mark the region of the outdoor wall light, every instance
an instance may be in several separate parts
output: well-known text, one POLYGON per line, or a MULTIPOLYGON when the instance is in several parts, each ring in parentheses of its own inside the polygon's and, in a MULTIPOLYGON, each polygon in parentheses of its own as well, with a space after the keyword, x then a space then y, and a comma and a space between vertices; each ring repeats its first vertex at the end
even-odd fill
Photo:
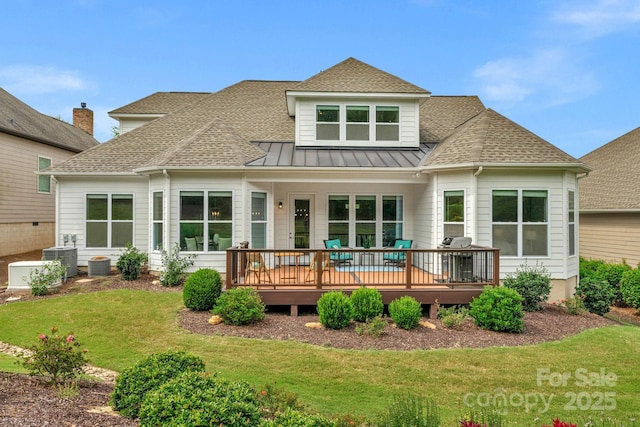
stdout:
POLYGON ((283 208, 283 203, 281 200, 278 204, 278 208, 281 209, 283 208))

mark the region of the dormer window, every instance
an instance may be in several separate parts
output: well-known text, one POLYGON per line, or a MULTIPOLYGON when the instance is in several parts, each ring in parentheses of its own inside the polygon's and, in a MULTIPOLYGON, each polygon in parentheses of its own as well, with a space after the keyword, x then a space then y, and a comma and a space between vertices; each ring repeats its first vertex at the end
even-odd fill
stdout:
POLYGON ((318 105, 316 108, 316 138, 319 140, 340 140, 340 106, 336 105, 318 105))
POLYGON ((361 143, 399 141, 400 113, 400 106, 378 105, 352 105, 344 103, 337 105, 316 105, 316 141, 357 142, 361 143))

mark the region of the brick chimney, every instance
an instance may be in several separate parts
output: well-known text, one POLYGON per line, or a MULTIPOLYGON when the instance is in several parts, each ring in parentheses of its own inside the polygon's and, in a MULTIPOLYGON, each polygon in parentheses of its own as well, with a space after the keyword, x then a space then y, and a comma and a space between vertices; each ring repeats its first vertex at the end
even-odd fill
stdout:
POLYGON ((93 111, 87 108, 85 102, 81 102, 81 108, 73 108, 73 125, 83 130, 92 136, 93 136, 93 111))

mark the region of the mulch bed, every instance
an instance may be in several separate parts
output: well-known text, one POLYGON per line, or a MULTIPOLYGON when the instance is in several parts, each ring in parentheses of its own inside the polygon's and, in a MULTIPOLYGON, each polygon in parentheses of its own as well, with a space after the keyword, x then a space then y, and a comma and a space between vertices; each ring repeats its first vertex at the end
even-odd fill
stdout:
MULTIPOLYGON (((534 344, 561 339, 587 329, 617 324, 614 320, 587 313, 579 316, 568 315, 564 309, 549 304, 545 309, 539 312, 524 314, 525 332, 520 334, 501 333, 482 330, 468 320, 460 330, 445 329, 439 320, 430 320, 436 329, 421 327, 411 331, 406 331, 388 324, 383 335, 377 338, 357 334, 355 322, 343 330, 316 329, 305 326, 311 322, 318 322, 318 315, 311 313, 304 313, 296 318, 283 313, 269 312, 263 322, 239 327, 224 324, 212 325, 208 323, 211 313, 182 310, 179 315, 179 325, 194 334, 213 335, 223 335, 270 340, 291 340, 318 346, 354 350, 405 350, 451 348, 475 348, 497 346, 517 346, 534 344)), ((122 417, 109 411, 108 399, 114 385, 108 383, 92 381, 80 381, 78 397, 62 399, 55 389, 27 375, 0 373, 0 426, 136 426, 136 422, 122 417)), ((67 294, 121 288, 145 290, 155 292, 181 292, 181 288, 166 288, 153 283, 155 276, 143 275, 138 281, 124 282, 116 274, 86 282, 77 280, 87 279, 85 272, 62 285, 58 293, 42 297, 34 297, 27 293, 21 293, 21 300, 62 297, 67 294)), ((640 322, 637 312, 614 307, 611 314, 630 323, 640 322)), ((0 293, 0 305, 7 304, 8 293, 0 293)))

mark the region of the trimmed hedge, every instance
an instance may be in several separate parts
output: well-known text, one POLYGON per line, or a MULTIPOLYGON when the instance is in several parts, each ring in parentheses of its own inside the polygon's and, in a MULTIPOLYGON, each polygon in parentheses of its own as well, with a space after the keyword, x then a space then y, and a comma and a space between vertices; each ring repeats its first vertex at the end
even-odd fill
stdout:
POLYGON ((188 277, 183 288, 183 299, 185 306, 191 310, 198 311, 204 311, 211 310, 214 306, 221 293, 222 287, 222 279, 220 275, 216 270, 208 269, 199 269, 188 277))

